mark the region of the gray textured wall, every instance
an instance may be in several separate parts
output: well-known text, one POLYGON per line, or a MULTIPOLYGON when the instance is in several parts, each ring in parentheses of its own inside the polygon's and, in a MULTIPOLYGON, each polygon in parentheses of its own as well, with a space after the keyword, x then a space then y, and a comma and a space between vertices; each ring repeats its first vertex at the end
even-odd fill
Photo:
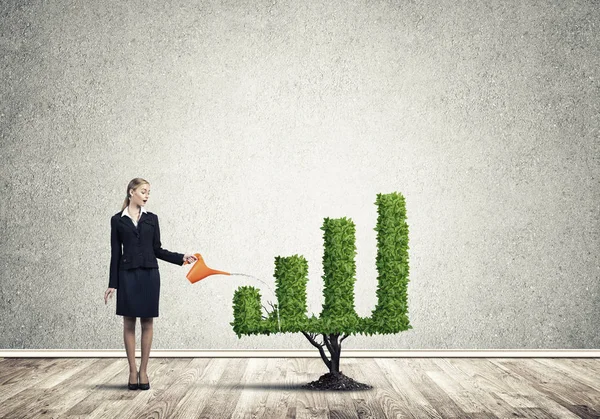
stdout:
MULTIPOLYGON (((274 257, 301 253, 309 260, 309 313, 320 313, 322 298, 322 218, 349 216, 357 224, 357 313, 367 316, 376 304, 375 194, 399 191, 406 197, 410 235, 409 312, 414 329, 397 335, 348 338, 345 348, 600 348, 599 172, 600 8, 597 1, 553 2, 359 1, 73 2, 63 1, 2 1, 0 46, 2 63, 0 225, 0 348, 123 348, 121 318, 115 315, 115 299, 104 305, 110 256, 110 217, 120 209, 128 180, 139 175, 151 181, 152 190, 147 209, 159 215, 164 248, 180 252, 201 252, 211 267, 254 275, 273 284, 274 257)), ((264 285, 242 277, 211 277, 191 286, 184 276, 188 269, 160 261, 162 281, 160 315, 155 324, 153 349, 312 348, 302 335, 236 337, 231 329, 233 293, 240 284, 260 287, 264 300, 273 300, 264 285)))

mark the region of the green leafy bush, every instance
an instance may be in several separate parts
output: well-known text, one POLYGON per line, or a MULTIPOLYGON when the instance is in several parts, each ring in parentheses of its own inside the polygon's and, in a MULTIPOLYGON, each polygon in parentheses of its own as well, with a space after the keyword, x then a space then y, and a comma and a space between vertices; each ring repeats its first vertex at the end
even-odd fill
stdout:
POLYGON ((345 217, 336 219, 325 218, 323 224, 324 252, 323 257, 324 303, 319 317, 307 317, 306 288, 308 280, 308 264, 304 256, 275 257, 275 269, 276 295, 278 302, 266 318, 262 317, 259 289, 252 287, 244 286, 237 289, 233 298, 234 314, 233 330, 240 339, 241 335, 302 332, 312 344, 318 348, 325 363, 333 371, 339 367, 339 355, 341 351, 341 342, 350 335, 361 333, 367 335, 396 333, 412 328, 408 316, 407 289, 409 278, 408 249, 408 226, 406 222, 406 210, 405 199, 399 192, 378 195, 375 203, 378 209, 377 230, 377 250, 376 267, 378 272, 377 303, 370 317, 362 318, 356 314, 354 299, 354 285, 356 281, 356 249, 355 226, 352 220, 345 217), (326 345, 331 354, 331 361, 326 358, 322 349, 326 345), (323 336, 323 343, 315 341, 318 334, 323 336))

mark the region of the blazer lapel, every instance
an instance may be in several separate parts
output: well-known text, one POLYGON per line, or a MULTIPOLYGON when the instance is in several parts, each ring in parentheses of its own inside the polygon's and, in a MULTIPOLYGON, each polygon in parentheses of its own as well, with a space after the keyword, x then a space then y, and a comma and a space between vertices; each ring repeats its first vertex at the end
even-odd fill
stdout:
POLYGON ((134 226, 132 219, 127 216, 121 216, 120 218, 120 222, 124 224, 128 228, 133 229, 135 232, 135 224, 134 226))
POLYGON ((142 212, 138 221, 138 229, 140 225, 147 217, 147 213, 146 212, 142 212))
POLYGON ((142 212, 137 224, 137 228, 131 218, 125 215, 120 217, 120 222, 123 222, 135 231, 139 229, 141 222, 145 220, 148 216, 148 214, 144 212, 142 212))

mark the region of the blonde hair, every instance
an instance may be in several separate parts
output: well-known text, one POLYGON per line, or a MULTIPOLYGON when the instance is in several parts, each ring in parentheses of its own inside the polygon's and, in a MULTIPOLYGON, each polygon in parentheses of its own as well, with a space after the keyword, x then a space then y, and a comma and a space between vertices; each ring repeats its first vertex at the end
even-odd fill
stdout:
POLYGON ((129 204, 129 193, 130 189, 136 189, 140 186, 144 184, 148 184, 149 186, 149 182, 142 178, 137 177, 133 179, 128 183, 126 191, 126 196, 122 206, 121 211, 125 209, 129 204))

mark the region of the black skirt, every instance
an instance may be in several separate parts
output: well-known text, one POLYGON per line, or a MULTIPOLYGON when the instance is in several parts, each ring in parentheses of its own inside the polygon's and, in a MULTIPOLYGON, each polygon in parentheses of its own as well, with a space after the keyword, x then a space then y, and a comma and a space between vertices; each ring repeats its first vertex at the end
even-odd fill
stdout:
POLYGON ((117 291, 117 302, 116 313, 117 315, 133 317, 159 317, 160 276, 158 268, 140 268, 142 267, 128 270, 118 270, 119 279, 117 291))

